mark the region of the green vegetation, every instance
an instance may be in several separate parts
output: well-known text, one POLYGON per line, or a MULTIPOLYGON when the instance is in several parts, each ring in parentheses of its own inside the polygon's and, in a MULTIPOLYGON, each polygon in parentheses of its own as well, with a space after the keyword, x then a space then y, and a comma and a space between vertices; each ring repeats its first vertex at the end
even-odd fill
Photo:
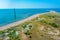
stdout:
POLYGON ((49 23, 49 25, 53 26, 51 27, 56 27, 57 29, 58 25, 55 23, 49 23))
POLYGON ((28 33, 30 32, 29 31, 25 32, 26 35, 30 35, 32 33, 28 33))
POLYGON ((28 24, 24 23, 20 25, 24 28, 28 27, 27 26, 27 25, 28 24))
POLYGON ((0 37, 1 37, 5 36, 3 31, 0 31, 0 37))

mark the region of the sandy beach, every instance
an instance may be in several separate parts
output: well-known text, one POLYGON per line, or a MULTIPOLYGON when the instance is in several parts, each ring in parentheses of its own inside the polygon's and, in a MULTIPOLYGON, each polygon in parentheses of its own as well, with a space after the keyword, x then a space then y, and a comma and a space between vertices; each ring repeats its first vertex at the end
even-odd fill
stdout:
POLYGON ((41 14, 36 14, 34 15, 33 15, 27 18, 16 22, 9 24, 8 24, 4 26, 0 27, 0 31, 3 30, 4 30, 11 27, 16 26, 24 22, 32 19, 39 16, 41 14))

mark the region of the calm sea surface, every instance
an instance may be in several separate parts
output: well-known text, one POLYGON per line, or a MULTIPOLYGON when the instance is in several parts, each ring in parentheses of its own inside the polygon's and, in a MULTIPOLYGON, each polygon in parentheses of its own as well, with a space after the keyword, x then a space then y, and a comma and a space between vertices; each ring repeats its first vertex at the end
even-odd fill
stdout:
MULTIPOLYGON (((57 12, 60 12, 60 9, 58 8, 54 8, 56 9, 15 9, 16 15, 16 21, 21 20, 30 16, 34 15, 35 14, 47 12, 51 10, 53 10, 57 12)), ((14 14, 14 9, 0 9, 0 26, 6 25, 15 21, 14 14)))

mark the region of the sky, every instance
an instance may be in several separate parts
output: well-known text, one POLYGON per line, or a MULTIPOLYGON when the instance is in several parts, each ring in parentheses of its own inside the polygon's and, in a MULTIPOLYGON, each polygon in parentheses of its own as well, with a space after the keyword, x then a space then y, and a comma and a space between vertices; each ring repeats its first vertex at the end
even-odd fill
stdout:
POLYGON ((3 8, 60 8, 60 0, 0 0, 0 9, 3 8))

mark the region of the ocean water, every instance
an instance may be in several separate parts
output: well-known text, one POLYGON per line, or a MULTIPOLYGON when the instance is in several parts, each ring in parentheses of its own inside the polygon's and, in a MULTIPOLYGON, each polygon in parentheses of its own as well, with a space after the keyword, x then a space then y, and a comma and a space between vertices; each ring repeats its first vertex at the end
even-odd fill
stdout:
POLYGON ((6 25, 10 23, 12 23, 16 21, 24 19, 31 16, 35 14, 47 12, 51 10, 58 12, 60 12, 60 9, 58 8, 52 9, 51 7, 50 9, 48 8, 44 9, 15 9, 16 15, 16 19, 15 21, 14 14, 14 9, 0 9, 0 26, 2 26, 6 25))

